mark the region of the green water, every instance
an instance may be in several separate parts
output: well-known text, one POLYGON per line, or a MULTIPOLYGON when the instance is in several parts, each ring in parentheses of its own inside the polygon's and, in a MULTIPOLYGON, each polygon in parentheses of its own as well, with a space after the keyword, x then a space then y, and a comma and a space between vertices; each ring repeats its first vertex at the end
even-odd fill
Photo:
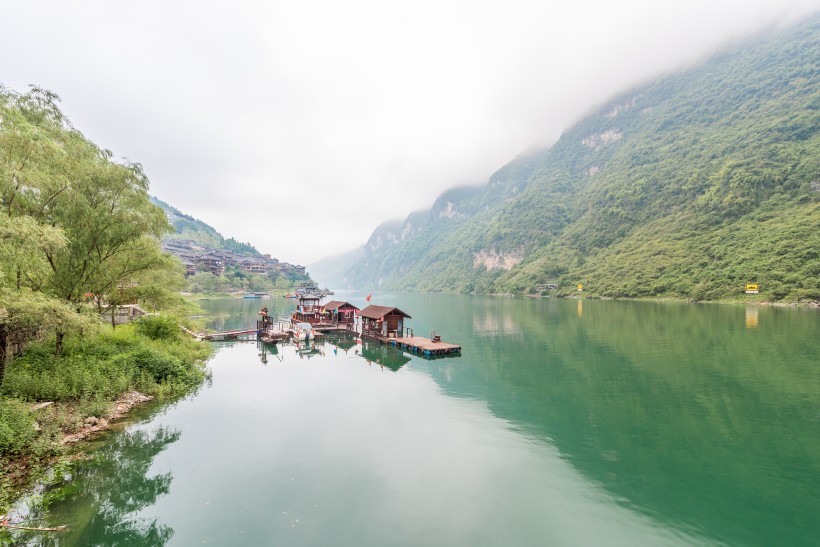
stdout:
MULTIPOLYGON (((406 310, 418 336, 436 329, 443 339, 464 345, 462 357, 429 361, 378 346, 333 338, 315 346, 265 348, 252 342, 224 344, 210 364, 213 380, 196 394, 165 409, 146 408, 137 423, 98 442, 99 462, 79 472, 64 500, 53 505, 41 524, 70 524, 69 534, 17 537, 35 544, 74 545, 601 545, 817 545, 820 537, 820 313, 814 310, 723 306, 428 295, 376 294, 373 301, 406 310)), ((280 299, 205 301, 216 328, 252 325, 263 302, 276 315, 289 312, 293 303, 280 299)), ((335 298, 363 304, 363 293, 339 293, 335 298)))

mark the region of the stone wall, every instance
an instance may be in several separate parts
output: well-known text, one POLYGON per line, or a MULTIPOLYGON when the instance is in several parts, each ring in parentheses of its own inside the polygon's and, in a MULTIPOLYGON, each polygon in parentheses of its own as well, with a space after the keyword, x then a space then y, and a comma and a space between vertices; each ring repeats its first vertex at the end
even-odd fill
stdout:
POLYGON ((8 332, 4 332, 4 326, 0 325, 0 344, 2 343, 3 335, 6 334, 5 339, 5 347, 0 349, 4 350, 4 354, 7 359, 15 355, 21 354, 25 348, 33 341, 42 339, 43 335, 40 329, 35 328, 31 329, 24 329, 8 332))

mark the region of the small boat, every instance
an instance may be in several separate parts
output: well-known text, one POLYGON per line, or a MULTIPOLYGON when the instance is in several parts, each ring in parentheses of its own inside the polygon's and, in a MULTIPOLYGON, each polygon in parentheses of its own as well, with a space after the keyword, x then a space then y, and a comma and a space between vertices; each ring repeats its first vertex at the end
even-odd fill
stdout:
POLYGON ((252 293, 245 293, 242 298, 251 299, 264 298, 269 297, 269 294, 264 292, 256 292, 252 293))
POLYGON ((283 298, 290 299, 294 299, 299 298, 299 295, 297 294, 287 294, 283 295, 283 298))

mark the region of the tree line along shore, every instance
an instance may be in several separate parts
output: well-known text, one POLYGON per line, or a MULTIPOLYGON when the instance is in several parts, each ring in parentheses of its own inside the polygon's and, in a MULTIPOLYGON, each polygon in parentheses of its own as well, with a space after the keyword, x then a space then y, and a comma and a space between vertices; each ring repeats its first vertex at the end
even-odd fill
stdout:
POLYGON ((69 441, 105 427, 107 418, 119 416, 133 404, 147 399, 175 397, 196 388, 206 376, 204 364, 213 349, 186 336, 180 326, 197 327, 189 320, 193 307, 179 292, 188 286, 180 262, 162 251, 159 238, 172 229, 164 212, 148 199, 148 180, 139 164, 115 159, 111 152, 95 145, 74 128, 58 107, 58 98, 51 92, 33 86, 26 94, 0 88, 0 320, 0 516, 6 512, 18 494, 49 467, 71 454, 69 441), (154 313, 133 324, 119 325, 102 321, 101 316, 123 304, 136 302, 154 313))

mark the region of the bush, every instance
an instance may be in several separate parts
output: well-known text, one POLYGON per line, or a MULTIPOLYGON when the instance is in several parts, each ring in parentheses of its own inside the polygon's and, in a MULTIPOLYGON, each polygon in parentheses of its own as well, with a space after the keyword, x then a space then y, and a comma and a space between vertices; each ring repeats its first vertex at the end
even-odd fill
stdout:
POLYGON ((137 332, 153 340, 164 340, 173 339, 179 336, 180 330, 178 322, 173 318, 166 316, 145 316, 136 323, 137 332))
POLYGON ((44 400, 61 401, 112 401, 127 391, 136 389, 147 394, 156 394, 160 388, 166 394, 181 393, 197 385, 205 376, 204 369, 197 363, 210 356, 212 350, 210 346, 180 335, 175 321, 153 317, 147 326, 123 326, 99 335, 82 339, 74 337, 66 339, 62 356, 58 358, 53 355, 53 341, 31 344, 23 356, 14 359, 8 363, 4 382, 0 388, 0 393, 28 401, 44 400), (143 334, 143 328, 157 338, 143 334), (172 331, 173 337, 165 336, 172 331))
POLYGON ((185 367, 179 359, 167 353, 158 351, 151 348, 142 348, 132 354, 127 356, 134 365, 152 376, 155 382, 159 383, 174 378, 180 378, 185 376, 185 367))
POLYGON ((15 455, 20 453, 36 436, 35 421, 33 417, 25 404, 11 399, 0 399, 0 456, 15 455))

